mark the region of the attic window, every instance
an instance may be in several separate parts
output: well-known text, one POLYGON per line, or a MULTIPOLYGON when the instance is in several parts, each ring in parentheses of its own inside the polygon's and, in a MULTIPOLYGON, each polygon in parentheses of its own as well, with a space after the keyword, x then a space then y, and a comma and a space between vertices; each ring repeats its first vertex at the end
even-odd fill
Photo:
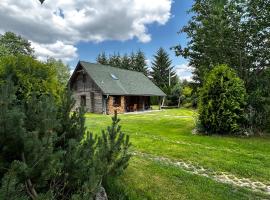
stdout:
POLYGON ((114 80, 118 80, 118 77, 116 75, 112 74, 110 74, 111 76, 114 80))

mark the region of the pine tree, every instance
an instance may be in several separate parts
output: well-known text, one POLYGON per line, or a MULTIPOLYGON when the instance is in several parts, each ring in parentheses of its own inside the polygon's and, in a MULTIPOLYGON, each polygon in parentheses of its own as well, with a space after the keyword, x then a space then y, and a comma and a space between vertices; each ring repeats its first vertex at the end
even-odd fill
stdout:
POLYGON ((121 132, 121 128, 118 124, 119 120, 115 114, 112 125, 102 132, 102 137, 86 132, 85 127, 85 120, 83 108, 71 113, 74 101, 71 97, 69 92, 64 93, 59 106, 49 94, 42 94, 36 95, 35 92, 31 93, 28 98, 18 101, 15 94, 16 90, 13 85, 12 81, 9 80, 2 84, 0 90, 0 164, 0 178, 2 182, 0 191, 6 191, 0 195, 4 199, 13 199, 20 194, 23 199, 92 199, 101 186, 103 180, 105 181, 106 177, 116 176, 122 173, 127 166, 130 155, 128 151, 130 145, 128 136, 121 132))
POLYGON ((148 76, 148 72, 146 60, 144 53, 140 50, 139 49, 135 55, 135 58, 133 68, 134 71, 142 72, 144 75, 148 76))
POLYGON ((129 66, 130 70, 134 70, 135 72, 136 66, 136 54, 132 51, 130 55, 130 68, 129 66))
POLYGON ((121 57, 119 53, 116 54, 115 52, 113 55, 109 56, 109 59, 108 64, 113 67, 121 68, 121 57))
POLYGON ((97 56, 96 61, 98 63, 103 65, 107 65, 108 64, 108 60, 106 55, 105 52, 103 52, 97 56))
POLYGON ((130 64, 131 62, 130 57, 126 54, 122 57, 121 62, 121 68, 125 69, 129 69, 130 71, 131 67, 130 64))
POLYGON ((177 82, 176 78, 172 78, 172 77, 176 77, 176 74, 172 66, 171 67, 172 62, 169 57, 169 54, 162 48, 160 48, 154 56, 154 59, 152 63, 152 70, 151 74, 153 78, 154 83, 161 88, 165 90, 167 89, 165 88, 169 88, 169 73, 171 77, 171 81, 170 85, 173 86, 177 83, 177 82))

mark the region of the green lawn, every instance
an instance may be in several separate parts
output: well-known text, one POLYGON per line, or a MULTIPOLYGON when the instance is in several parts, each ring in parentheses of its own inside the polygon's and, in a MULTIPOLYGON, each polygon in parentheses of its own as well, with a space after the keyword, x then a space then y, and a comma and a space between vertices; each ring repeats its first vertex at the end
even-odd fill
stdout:
MULTIPOLYGON (((194 127, 196 112, 189 109, 173 109, 164 111, 139 114, 119 115, 123 131, 130 135, 132 144, 132 151, 137 152, 130 161, 130 165, 123 175, 109 184, 108 189, 109 193, 113 199, 122 199, 116 194, 120 192, 124 194, 123 199, 249 199, 262 198, 267 199, 266 193, 256 192, 247 188, 223 183, 215 180, 213 174, 224 172, 230 175, 240 178, 247 178, 253 181, 259 181, 270 186, 270 138, 266 137, 241 138, 239 137, 207 136, 193 135, 192 130, 194 127), (206 168, 206 173, 211 175, 210 177, 194 174, 182 167, 174 164, 180 161, 189 163, 193 166, 206 168)), ((86 114, 86 124, 89 130, 95 134, 99 134, 101 129, 105 129, 111 122, 111 116, 92 114, 86 114)))

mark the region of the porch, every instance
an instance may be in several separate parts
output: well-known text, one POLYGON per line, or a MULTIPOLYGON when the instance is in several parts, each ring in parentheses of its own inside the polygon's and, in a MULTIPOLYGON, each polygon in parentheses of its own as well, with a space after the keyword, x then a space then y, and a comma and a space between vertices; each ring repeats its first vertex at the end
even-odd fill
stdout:
POLYGON ((115 111, 116 109, 117 113, 137 112, 140 111, 150 110, 150 96, 123 96, 116 95, 112 96, 109 96, 107 101, 107 105, 106 114, 113 114, 115 111))

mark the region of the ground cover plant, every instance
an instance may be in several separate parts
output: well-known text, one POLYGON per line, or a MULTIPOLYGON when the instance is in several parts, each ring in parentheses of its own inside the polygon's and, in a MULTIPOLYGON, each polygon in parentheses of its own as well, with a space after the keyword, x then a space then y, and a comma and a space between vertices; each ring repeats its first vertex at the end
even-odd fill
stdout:
MULTIPOLYGON (((194 128, 197 116, 196 110, 186 109, 171 109, 169 110, 138 114, 118 115, 121 118, 122 130, 131 136, 133 157, 127 170, 119 179, 110 182, 106 188, 113 199, 119 199, 118 193, 122 193, 121 198, 126 199, 252 199, 269 198, 270 181, 270 143, 269 136, 257 137, 240 137, 213 135, 209 136, 195 135, 191 133, 194 128)), ((93 114, 86 114, 86 124, 87 128, 97 134, 100 127, 110 123, 110 116, 93 114)))

